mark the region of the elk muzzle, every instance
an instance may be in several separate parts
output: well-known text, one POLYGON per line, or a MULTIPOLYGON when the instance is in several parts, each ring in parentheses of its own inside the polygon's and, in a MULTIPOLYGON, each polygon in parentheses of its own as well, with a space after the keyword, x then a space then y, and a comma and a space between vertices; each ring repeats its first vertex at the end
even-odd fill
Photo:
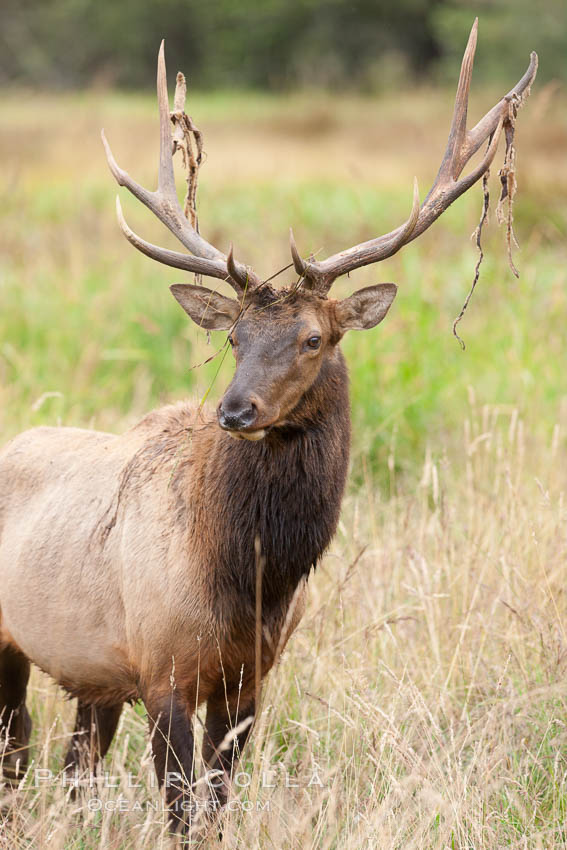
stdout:
POLYGON ((266 428, 261 426, 266 419, 264 407, 260 399, 253 395, 239 391, 235 386, 229 389, 217 407, 217 415, 219 426, 233 437, 237 439, 247 439, 253 441, 261 440, 266 434, 266 428))

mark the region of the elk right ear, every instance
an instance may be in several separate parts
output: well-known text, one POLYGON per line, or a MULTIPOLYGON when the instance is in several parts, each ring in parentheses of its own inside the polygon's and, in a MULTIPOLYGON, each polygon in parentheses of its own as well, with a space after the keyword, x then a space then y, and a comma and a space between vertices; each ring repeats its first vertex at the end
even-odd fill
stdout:
POLYGON ((203 286, 183 284, 170 285, 170 290, 176 299, 193 321, 199 326, 208 330, 227 330, 231 328, 240 313, 240 306, 237 301, 210 290, 203 286))
POLYGON ((337 302, 335 310, 336 319, 342 333, 352 329, 360 330, 372 328, 382 321, 389 309, 395 297, 398 287, 392 283, 383 283, 359 290, 342 301, 337 302))

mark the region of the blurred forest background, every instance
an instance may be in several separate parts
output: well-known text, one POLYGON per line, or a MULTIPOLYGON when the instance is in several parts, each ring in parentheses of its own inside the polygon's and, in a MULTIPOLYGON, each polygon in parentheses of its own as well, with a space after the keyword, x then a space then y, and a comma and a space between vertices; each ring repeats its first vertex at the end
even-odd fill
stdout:
POLYGON ((219 0, 208 2, 196 0, 3 0, 0 36, 0 84, 20 84, 59 89, 93 86, 147 88, 153 76, 157 40, 166 37, 170 62, 176 67, 190 67, 191 81, 196 87, 251 87, 278 90, 307 86, 332 87, 378 92, 391 85, 418 80, 443 81, 452 70, 476 14, 482 18, 482 35, 477 56, 477 80, 512 77, 532 49, 545 56, 539 81, 564 76, 567 51, 566 9, 563 0, 492 0, 352 0, 219 0))

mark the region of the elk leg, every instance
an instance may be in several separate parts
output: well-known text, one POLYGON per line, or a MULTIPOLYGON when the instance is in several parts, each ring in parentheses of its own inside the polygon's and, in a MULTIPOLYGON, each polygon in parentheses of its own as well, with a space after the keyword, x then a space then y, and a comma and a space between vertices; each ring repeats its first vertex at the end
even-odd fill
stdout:
POLYGON ((194 822, 195 812, 194 806, 195 800, 192 791, 194 776, 193 762, 194 754, 194 740, 192 722, 187 706, 173 694, 168 694, 165 698, 144 700, 148 713, 155 770, 160 787, 165 786, 165 797, 169 812, 170 823, 174 831, 180 829, 186 833, 194 822))
POLYGON ((222 771, 222 775, 209 777, 208 784, 211 791, 211 805, 215 810, 226 804, 230 788, 232 776, 252 727, 255 713, 255 699, 241 701, 238 706, 238 699, 227 700, 223 692, 222 697, 210 698, 207 704, 207 712, 203 745, 203 760, 207 766, 208 771, 222 771))
POLYGON ((0 762, 4 777, 10 781, 21 779, 27 769, 29 751, 28 747, 32 725, 31 718, 25 704, 26 691, 30 673, 30 662, 20 651, 10 646, 5 646, 0 651, 0 762))
POLYGON ((92 774, 95 770, 97 764, 105 755, 109 748, 116 730, 123 707, 122 703, 108 707, 102 707, 79 701, 77 707, 75 727, 65 760, 65 771, 82 774, 87 771, 92 774))

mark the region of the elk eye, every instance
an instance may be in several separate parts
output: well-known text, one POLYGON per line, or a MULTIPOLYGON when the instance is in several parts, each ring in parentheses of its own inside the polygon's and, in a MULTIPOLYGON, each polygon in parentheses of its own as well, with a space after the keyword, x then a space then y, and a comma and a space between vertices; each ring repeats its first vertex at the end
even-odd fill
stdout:
POLYGON ((231 334, 230 336, 229 334, 228 338, 228 342, 231 347, 233 347, 235 343, 234 344, 234 339, 231 334))
POLYGON ((307 345, 310 349, 314 350, 318 349, 321 343, 321 337, 318 335, 314 335, 307 340, 307 345))

